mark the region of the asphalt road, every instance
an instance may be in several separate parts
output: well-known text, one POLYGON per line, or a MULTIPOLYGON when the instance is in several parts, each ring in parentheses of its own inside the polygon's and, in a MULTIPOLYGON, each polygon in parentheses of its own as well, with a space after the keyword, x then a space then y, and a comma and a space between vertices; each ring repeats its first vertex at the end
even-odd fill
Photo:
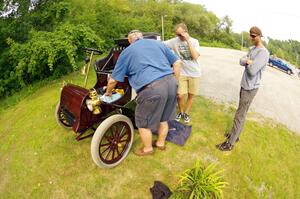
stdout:
MULTIPOLYGON (((264 72, 259 90, 250 108, 250 111, 256 112, 281 123, 287 126, 290 130, 294 131, 300 136, 300 79, 295 75, 290 76, 283 72, 268 66, 264 72)), ((246 52, 235 50, 225 49, 219 48, 201 47, 201 53, 200 62, 202 69, 202 73, 200 89, 200 95, 213 99, 218 102, 233 104, 237 106, 239 97, 240 83, 243 71, 243 67, 239 65, 239 60, 246 52)))

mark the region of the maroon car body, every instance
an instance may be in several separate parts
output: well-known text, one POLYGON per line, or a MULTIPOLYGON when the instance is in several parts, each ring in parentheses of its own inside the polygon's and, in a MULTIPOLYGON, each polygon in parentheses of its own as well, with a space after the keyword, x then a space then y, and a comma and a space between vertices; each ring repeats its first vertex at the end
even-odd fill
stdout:
MULTIPOLYGON (((65 117, 67 125, 66 126, 72 127, 73 131, 79 134, 76 139, 79 140, 83 138, 82 134, 86 132, 88 129, 93 128, 94 125, 99 123, 108 117, 111 112, 117 109, 125 109, 123 106, 128 103, 131 99, 131 88, 128 82, 128 78, 125 78, 125 81, 117 84, 116 88, 125 90, 124 96, 112 104, 103 103, 100 105, 102 112, 97 115, 93 114, 87 107, 85 102, 89 97, 89 90, 85 88, 72 84, 65 85, 62 89, 59 107, 56 114, 62 113, 65 117)), ((118 57, 121 52, 126 46, 122 46, 118 45, 110 51, 109 55, 102 59, 96 61, 94 66, 97 77, 97 82, 93 88, 97 91, 101 88, 105 87, 107 83, 108 76, 110 75, 118 57)), ((131 115, 127 115, 132 118, 132 112, 131 115)), ((128 110, 124 111, 128 113, 128 110)))

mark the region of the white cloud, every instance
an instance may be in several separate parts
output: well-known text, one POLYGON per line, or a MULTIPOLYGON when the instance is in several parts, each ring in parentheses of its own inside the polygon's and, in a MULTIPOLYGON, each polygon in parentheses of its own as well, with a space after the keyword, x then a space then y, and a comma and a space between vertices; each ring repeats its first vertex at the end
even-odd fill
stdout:
POLYGON ((276 39, 285 40, 292 39, 300 41, 300 27, 298 24, 300 20, 299 6, 296 0, 288 0, 277 2, 273 1, 255 0, 242 1, 234 0, 184 0, 187 2, 204 5, 207 10, 211 11, 221 18, 227 15, 233 20, 233 28, 234 32, 248 31, 251 26, 255 25, 261 28, 264 36, 269 37, 276 39))

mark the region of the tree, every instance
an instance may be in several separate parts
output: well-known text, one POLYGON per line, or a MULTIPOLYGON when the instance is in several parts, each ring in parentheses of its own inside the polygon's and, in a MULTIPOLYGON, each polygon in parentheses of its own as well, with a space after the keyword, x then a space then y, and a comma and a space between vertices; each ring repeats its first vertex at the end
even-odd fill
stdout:
POLYGON ((230 34, 232 32, 232 28, 233 22, 229 17, 227 14, 225 17, 223 17, 217 26, 217 30, 222 31, 222 30, 226 32, 228 34, 230 34))

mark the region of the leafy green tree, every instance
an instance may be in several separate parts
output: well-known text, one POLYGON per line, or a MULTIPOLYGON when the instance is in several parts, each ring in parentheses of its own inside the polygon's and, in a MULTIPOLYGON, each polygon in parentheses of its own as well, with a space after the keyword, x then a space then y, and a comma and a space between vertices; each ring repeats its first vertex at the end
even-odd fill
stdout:
POLYGON ((15 70, 10 72, 9 78, 4 79, 4 84, 0 86, 2 91, 1 95, 5 94, 3 92, 8 90, 12 82, 17 83, 16 89, 22 87, 35 81, 44 79, 53 76, 59 76, 77 69, 76 63, 78 56, 83 54, 82 47, 95 47, 102 50, 103 45, 103 41, 97 36, 93 30, 83 25, 64 24, 56 28, 55 32, 35 31, 31 31, 29 35, 29 40, 24 43, 18 43, 11 39, 8 39, 8 43, 10 47, 9 55, 11 64, 13 65, 15 70))
POLYGON ((273 54, 278 57, 286 60, 290 62, 299 68, 299 62, 300 46, 300 42, 295 40, 288 40, 286 41, 276 40, 269 38, 269 41, 267 47, 269 50, 271 54, 273 54))
POLYGON ((207 11, 204 7, 200 5, 196 5, 188 3, 181 3, 183 4, 178 4, 174 6, 176 15, 173 20, 175 24, 182 22, 186 23, 191 33, 203 38, 204 37, 208 38, 214 31, 215 28, 218 22, 218 18, 212 13, 207 11))

